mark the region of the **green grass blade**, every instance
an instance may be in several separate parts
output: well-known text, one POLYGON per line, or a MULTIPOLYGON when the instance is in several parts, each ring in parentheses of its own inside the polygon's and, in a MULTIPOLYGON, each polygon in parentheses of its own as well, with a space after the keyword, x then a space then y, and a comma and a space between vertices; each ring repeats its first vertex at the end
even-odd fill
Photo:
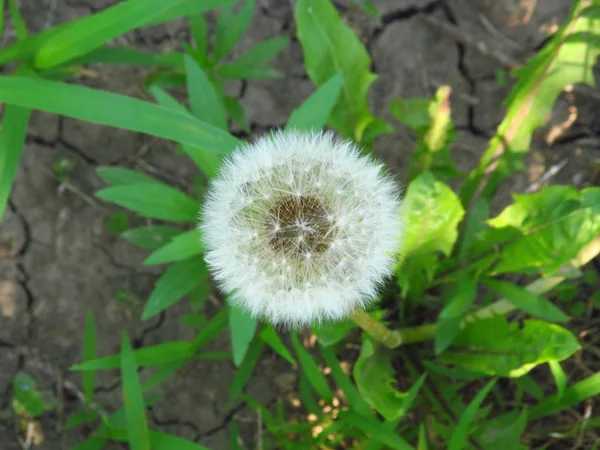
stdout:
POLYGON ((136 359, 127 336, 124 332, 122 338, 121 361, 121 372, 123 387, 124 404, 128 427, 128 440, 131 450, 151 450, 148 427, 146 420, 144 399, 142 389, 137 371, 136 359))
POLYGON ((496 379, 493 379, 487 383, 475 397, 461 416, 457 425, 452 434, 448 449, 451 450, 463 450, 467 441, 472 424, 481 405, 496 382, 496 379))
POLYGON ((57 82, 21 77, 0 76, 0 102, 36 109, 102 125, 106 125, 143 133, 198 147, 204 150, 222 153, 229 153, 241 142, 227 133, 201 121, 188 114, 140 100, 108 92, 57 82))
POLYGON ((317 89, 301 106, 293 111, 287 123, 286 128, 291 129, 305 130, 314 129, 319 130, 323 128, 327 123, 340 94, 342 85, 342 75, 339 73, 334 75, 317 89))
POLYGON ((338 420, 342 421, 370 435, 374 439, 384 443, 389 449, 404 450, 414 450, 414 448, 394 432, 386 429, 383 424, 373 417, 365 417, 350 410, 341 412, 338 417, 338 420))
POLYGON ((0 37, 4 36, 4 32, 5 32, 4 28, 5 18, 5 3, 4 1, 0 1, 0 37))
POLYGON ((202 13, 192 15, 188 18, 190 34, 191 34, 195 50, 195 56, 199 58, 201 66, 205 66, 208 58, 208 46, 209 42, 208 25, 205 17, 203 13, 202 13))
POLYGON ((241 38, 247 29, 251 21, 256 2, 255 0, 245 0, 243 5, 235 15, 230 7, 221 11, 217 23, 212 53, 212 60, 219 61, 231 51, 235 45, 241 38))
POLYGON ((201 240, 200 232, 195 229, 182 233, 172 238, 171 241, 151 254, 143 263, 145 265, 154 265, 183 260, 202 253, 204 250, 201 240))
POLYGON ((0 219, 3 217, 5 208, 10 194, 12 184, 16 175, 20 158, 25 141, 28 123, 30 116, 30 110, 18 106, 6 105, 4 108, 4 115, 0 132, 0 219))
POLYGON ((240 0, 204 0, 200 1, 196 0, 186 2, 176 5, 172 5, 170 9, 164 13, 155 17, 146 25, 153 25, 177 19, 181 17, 188 17, 194 15, 219 7, 225 6, 240 0))
POLYGON ((257 323, 256 319, 252 317, 248 311, 238 307, 231 306, 229 309, 229 324, 231 332, 231 337, 234 363, 238 368, 243 361, 250 344, 254 337, 256 329, 257 323))
POLYGON ((220 97, 205 72, 190 55, 185 55, 184 59, 190 107, 195 117, 203 121, 223 130, 227 130, 227 114, 221 98, 220 97))
POLYGON ((23 41, 27 38, 29 34, 25 23, 18 7, 16 0, 8 0, 9 11, 11 16, 11 21, 13 26, 15 30, 19 41, 23 41))
POLYGON ((501 296, 521 310, 536 317, 552 322, 565 322, 570 318, 565 314, 556 306, 551 302, 545 298, 513 284, 507 282, 496 280, 486 280, 485 284, 489 286, 501 296))
POLYGON ((242 395, 244 387, 251 376, 255 366, 260 357, 265 344, 262 340, 256 338, 250 345, 244 359, 238 368, 230 386, 229 405, 231 405, 242 395))
POLYGON ((144 308, 142 315, 142 320, 146 320, 160 313, 189 293, 201 283, 205 281, 205 276, 208 272, 202 256, 196 256, 174 263, 166 270, 156 283, 154 288, 144 308))
POLYGON ((148 225, 129 229, 120 234, 120 238, 124 239, 132 244, 145 249, 151 250, 155 250, 165 245, 174 237, 180 234, 181 230, 170 226, 154 225, 148 225))
POLYGON ((555 414, 587 399, 600 395, 600 373, 596 373, 582 381, 566 388, 562 395, 557 395, 547 398, 531 409, 528 416, 530 420, 535 420, 555 414))
MULTIPOLYGON (((91 310, 88 310, 86 319, 85 336, 83 348, 83 362, 94 360, 97 356, 97 341, 96 328, 93 314, 91 310)), ((93 396, 95 384, 95 371, 87 371, 82 374, 83 387, 86 407, 89 407, 93 396)))
POLYGON ((567 376, 561 366, 559 361, 553 360, 548 363, 556 384, 557 388, 557 394, 560 398, 564 393, 566 389, 567 385, 567 376))
POLYGON ((160 17, 171 8, 197 1, 195 0, 172 0, 168 2, 161 0, 130 0, 115 5, 100 12, 78 20, 66 29, 48 39, 41 47, 37 53, 34 62, 36 68, 48 68, 57 66, 89 52, 101 46, 107 42, 127 32, 146 24, 156 17, 160 17))
POLYGON ((180 191, 172 187, 155 182, 153 183, 139 183, 113 186, 101 190, 95 193, 96 197, 134 211, 142 216, 174 222, 194 222, 198 214, 198 205, 196 201, 180 191))
POLYGON ((152 177, 141 172, 121 167, 98 167, 96 170, 97 175, 110 185, 123 185, 141 183, 159 183, 161 182, 152 177))
POLYGON ((329 404, 333 398, 333 394, 324 375, 322 374, 312 356, 307 351, 299 340, 296 331, 291 333, 292 343, 297 354, 300 365, 316 393, 329 404))
POLYGON ((259 334, 259 337, 264 341, 275 351, 294 366, 297 364, 291 353, 278 335, 275 331, 271 325, 266 325, 259 334))
MULTIPOLYGON (((194 352, 193 345, 186 341, 170 341, 158 345, 140 348, 134 351, 136 365, 140 367, 154 367, 189 359, 193 356, 194 352)), ((121 363, 120 355, 116 354, 109 356, 90 360, 74 366, 69 370, 76 371, 91 371, 112 369, 116 369, 120 367, 121 363)))
POLYGON ((192 346, 195 352, 196 352, 222 332, 228 326, 229 315, 226 308, 223 308, 215 314, 202 330, 197 334, 192 343, 192 346))

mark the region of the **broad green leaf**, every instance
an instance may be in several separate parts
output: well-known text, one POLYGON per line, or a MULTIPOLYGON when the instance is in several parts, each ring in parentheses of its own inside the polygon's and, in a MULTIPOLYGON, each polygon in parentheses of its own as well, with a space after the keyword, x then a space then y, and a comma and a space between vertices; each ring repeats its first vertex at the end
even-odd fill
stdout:
POLYGON ((196 352, 222 332, 227 327, 229 318, 229 314, 226 308, 223 308, 215 314, 204 328, 198 332, 192 343, 192 346, 195 352, 196 352))
POLYGON ((281 356, 289 362, 294 366, 297 364, 291 353, 278 335, 275 331, 271 325, 265 325, 259 334, 259 337, 281 356))
POLYGON ((366 402, 373 407, 387 420, 395 420, 405 413, 403 406, 406 394, 401 392, 394 388, 396 382, 395 373, 390 360, 390 354, 382 348, 375 345, 367 335, 363 335, 363 342, 360 355, 354 366, 353 373, 358 390, 366 402))
POLYGON ((286 127, 287 129, 308 130, 312 129, 321 130, 326 124, 339 97, 342 84, 342 75, 339 73, 331 77, 328 81, 323 84, 298 108, 293 110, 291 115, 288 120, 286 127))
POLYGON ((128 426, 127 433, 131 450, 151 450, 148 428, 145 413, 145 407, 142 389, 137 371, 136 359, 127 336, 123 332, 120 358, 121 362, 121 374, 123 386, 123 393, 126 417, 128 426))
POLYGON ((244 0, 243 5, 236 14, 231 8, 224 8, 219 15, 216 27, 215 35, 211 57, 215 61, 219 61, 231 51, 235 45, 241 38, 247 29, 251 21, 256 2, 255 0, 244 0))
POLYGON ((349 405, 352 410, 362 415, 368 416, 372 415, 371 411, 368 404, 359 393, 354 384, 350 379, 343 371, 333 348, 320 345, 319 348, 324 359, 331 371, 331 374, 336 384, 344 393, 349 405))
POLYGON ((190 115, 190 113, 185 106, 180 103, 168 93, 158 86, 154 85, 150 85, 148 89, 150 92, 161 106, 168 107, 185 114, 190 115))
POLYGON ((0 129, 0 221, 4 214, 4 212, 17 171, 20 158, 25 141, 31 110, 17 106, 9 105, 4 105, 2 125, 0 129))
POLYGON ((227 114, 221 98, 203 69, 188 55, 184 56, 189 102, 194 116, 203 121, 223 130, 227 130, 227 114))
POLYGON ((298 357, 299 363, 305 375, 317 394, 324 400, 329 403, 333 400, 333 394, 324 375, 320 371, 318 366, 311 355, 307 351, 299 340, 296 330, 291 333, 291 340, 298 357))
POLYGON ((600 395, 600 373, 597 373, 565 389, 562 395, 558 394, 543 400, 540 403, 529 410, 529 419, 530 421, 556 414, 589 398, 593 398, 600 395))
POLYGON ((496 280, 486 280, 485 284, 489 286, 506 300, 513 304, 519 309, 533 316, 552 322, 565 322, 570 318, 551 302, 543 297, 513 284, 507 282, 496 280))
POLYGON ((211 151, 221 153, 229 153, 241 142, 222 130, 200 121, 187 113, 164 107, 130 97, 80 86, 45 80, 14 76, 0 76, 0 102, 17 105, 22 107, 41 110, 99 124, 145 133, 200 148, 205 151, 211 151))
POLYGON ((468 437, 470 433, 472 424, 481 405, 496 382, 496 378, 492 380, 486 384, 471 402, 464 413, 460 416, 459 421, 452 435, 448 449, 451 450, 464 450, 468 437))
POLYGON ((231 336, 234 364, 239 367, 245 356, 251 342, 253 340, 257 324, 256 319, 252 317, 248 311, 236 306, 230 305, 229 310, 229 324, 231 332, 231 336))
POLYGON ((476 192, 480 191, 485 198, 489 198, 500 182, 512 173, 523 168, 522 157, 529 150, 533 132, 537 128, 545 124, 551 116, 553 105, 565 87, 578 83, 583 83, 594 86, 594 78, 593 69, 600 51, 597 41, 597 18, 592 14, 580 14, 585 2, 575 2, 569 20, 555 33, 549 43, 530 60, 526 66, 516 71, 517 81, 505 103, 507 111, 505 118, 499 126, 496 135, 491 141, 478 166, 471 174, 468 181, 463 187, 461 193, 463 204, 468 205, 476 192), (582 39, 582 34, 588 38, 582 39))
POLYGON ((160 54, 156 54, 125 47, 105 46, 95 50, 70 62, 70 64, 75 64, 79 65, 103 63, 104 64, 125 64, 131 66, 137 66, 162 67, 183 70, 184 66, 183 54, 179 52, 172 52, 160 54))
MULTIPOLYGON (((97 355, 97 343, 96 328, 93 313, 89 309, 86 318, 85 335, 83 349, 83 363, 96 359, 97 355)), ((95 371, 87 371, 82 374, 82 378, 84 391, 84 395, 86 407, 89 407, 93 396, 95 383, 95 371)))
MULTIPOLYGON (((494 267, 494 273, 518 272, 527 269, 534 268, 545 274, 551 273, 574 258, 580 250, 600 233, 600 188, 592 187, 577 191, 573 186, 552 186, 534 194, 522 195, 515 195, 515 202, 504 210, 499 216, 487 222, 498 231, 511 232, 509 242, 500 248, 500 262, 494 267)), ((490 233, 481 236, 486 238, 490 233)))
POLYGON ((466 324, 456 338, 452 346, 438 358, 442 361, 447 362, 467 369, 491 375, 518 377, 528 372, 537 365, 551 361, 561 361, 569 357, 580 348, 577 338, 569 331, 557 325, 537 320, 526 320, 522 328, 516 323, 510 323, 502 316, 495 316, 491 318, 475 320, 466 324))
MULTIPOLYGON (((12 25, 16 32, 18 41, 24 41, 28 36, 28 31, 25 23, 21 14, 16 0, 8 0, 9 12, 10 12, 11 20, 12 25)), ((1 27, 0 31, 4 31, 1 27)))
POLYGON ((139 247, 150 250, 155 250, 165 245, 174 237, 180 234, 181 230, 172 227, 159 225, 149 225, 130 229, 129 229, 120 234, 120 237, 133 244, 139 247))
POLYGON ((371 60, 368 53, 352 29, 346 25, 329 0, 299 0, 296 4, 295 14, 298 37, 302 45, 307 72, 311 79, 317 86, 321 86, 337 73, 343 73, 342 91, 338 102, 332 113, 329 124, 347 137, 354 137, 359 124, 371 116, 367 101, 367 96, 370 86, 377 77, 369 71, 371 60))
POLYGON ((548 363, 557 387, 557 395, 559 396, 564 395, 567 385, 567 376, 563 369, 558 361, 551 361, 548 363))
POLYGON ((478 199, 470 213, 466 219, 466 223, 461 238, 460 247, 458 250, 458 257, 463 261, 471 255, 472 248, 478 239, 478 234, 486 228, 487 226, 485 222, 489 219, 490 213, 490 202, 483 198, 478 199))
MULTIPOLYGON (((188 359, 192 357, 194 353, 194 349, 191 343, 184 341, 172 341, 164 343, 134 350, 134 355, 137 367, 154 367, 188 359)), ((87 361, 74 366, 69 370, 78 371, 93 371, 119 368, 121 363, 120 354, 113 355, 87 361)))
POLYGON ((230 392, 228 405, 232 405, 234 401, 235 401, 242 396, 243 390, 247 382, 251 376, 255 366, 259 359, 265 344, 261 339, 254 339, 250 345, 245 355, 244 359, 238 368, 232 381, 230 387, 230 392))
POLYGON ((448 257, 452 250, 458 235, 457 226, 464 215, 464 211, 456 194, 445 184, 439 181, 429 172, 424 172, 411 182, 404 197, 402 211, 404 226, 404 239, 403 248, 404 262, 398 266, 396 273, 399 285, 404 295, 420 299, 420 295, 432 280, 438 264, 438 252, 448 257))
POLYGON ((500 417, 489 420, 481 425, 481 431, 478 433, 477 440, 485 450, 527 450, 528 447, 520 444, 521 436, 525 430, 527 423, 527 409, 520 411, 513 411, 500 417))
POLYGON ((54 67, 87 53, 101 46, 107 42, 129 31, 147 24, 157 17, 160 17, 171 9, 177 7, 183 7, 187 3, 195 2, 195 0, 172 0, 168 2, 161 0, 130 0, 115 5, 100 12, 72 22, 69 27, 51 37, 41 46, 36 55, 34 63, 36 68, 40 69, 54 67))
POLYGON ((386 429, 381 422, 374 417, 367 417, 360 415, 354 411, 348 410, 339 413, 338 420, 346 423, 353 427, 358 429, 370 435, 372 439, 380 441, 391 449, 404 450, 415 450, 410 445, 394 432, 386 429))
POLYGON ((460 331, 462 321, 467 312, 469 311, 476 296, 477 284, 475 280, 471 277, 467 277, 447 287, 444 294, 445 305, 438 317, 435 340, 435 352, 438 356, 451 345, 454 339, 460 331))
POLYGON ((176 302, 185 295, 190 293, 200 283, 204 281, 207 270, 203 257, 199 255, 181 261, 177 261, 168 268, 158 280, 144 308, 141 319, 146 320, 158 314, 176 302))
POLYGON ((174 222, 194 222, 197 218, 199 206, 197 202, 182 192, 176 189, 158 182, 152 183, 138 183, 109 187, 96 192, 97 197, 131 210, 143 216, 174 222))
POLYGON ((144 261, 144 265, 149 265, 162 264, 170 262, 179 261, 202 253, 204 249, 201 240, 200 234, 198 230, 194 229, 175 236, 165 245, 156 250, 144 261))
POLYGON ((143 183, 161 183, 161 182, 150 176, 141 172, 123 167, 98 167, 96 170, 97 175, 99 176, 110 185, 121 185, 143 183))

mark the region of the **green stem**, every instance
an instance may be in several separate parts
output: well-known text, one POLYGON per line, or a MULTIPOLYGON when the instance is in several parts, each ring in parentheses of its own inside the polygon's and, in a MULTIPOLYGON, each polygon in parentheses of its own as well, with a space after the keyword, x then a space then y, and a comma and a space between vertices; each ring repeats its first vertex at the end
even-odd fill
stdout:
MULTIPOLYGON (((433 340, 436 334, 437 324, 429 324, 395 330, 391 330, 370 316, 363 310, 356 310, 351 319, 374 339, 389 348, 396 348, 402 345, 433 340)), ((474 319, 488 318, 497 315, 505 315, 517 308, 505 299, 501 299, 477 311, 470 315, 466 316, 463 322, 463 326, 474 319)), ((600 235, 581 250, 576 258, 570 262, 567 266, 578 268, 588 263, 600 253, 600 235)), ((549 291, 565 280, 566 276, 552 275, 537 279, 524 288, 529 291, 536 294, 543 294, 549 291)), ((556 273, 561 273, 560 268, 556 273)))

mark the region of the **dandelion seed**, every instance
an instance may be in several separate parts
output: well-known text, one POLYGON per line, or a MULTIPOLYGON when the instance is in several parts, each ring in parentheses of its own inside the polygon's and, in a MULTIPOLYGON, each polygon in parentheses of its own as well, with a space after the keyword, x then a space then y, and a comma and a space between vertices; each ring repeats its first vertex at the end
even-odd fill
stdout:
POLYGON ((378 287, 391 271, 401 239, 400 201, 396 185, 375 160, 361 155, 356 146, 329 133, 279 132, 262 138, 235 151, 224 165, 219 177, 211 185, 204 205, 200 227, 206 249, 206 260, 214 276, 223 290, 229 293, 232 302, 273 323, 291 326, 329 320, 341 319, 358 307, 364 307, 375 298, 378 287), (261 270, 261 279, 256 279, 257 267, 261 270), (240 198, 245 198, 246 202, 240 206, 240 198), (240 261, 253 261, 248 266, 240 261), (257 194, 261 201, 252 201, 257 194))

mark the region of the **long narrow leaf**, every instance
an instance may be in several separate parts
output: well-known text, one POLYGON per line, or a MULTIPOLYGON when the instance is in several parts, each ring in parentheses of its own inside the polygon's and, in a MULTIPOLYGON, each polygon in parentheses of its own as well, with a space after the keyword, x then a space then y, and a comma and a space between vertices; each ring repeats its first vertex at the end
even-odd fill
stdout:
POLYGON ((319 130, 323 128, 328 121, 332 111, 337 102, 342 86, 342 77, 341 73, 337 73, 322 85, 298 108, 293 111, 288 121, 286 128, 290 128, 302 130, 314 129, 319 130))
POLYGON ((228 154, 240 141, 227 133, 201 121, 188 114, 133 98, 112 93, 58 82, 14 76, 15 77, 0 76, 0 102, 36 109, 90 122, 144 133, 198 147, 204 150, 228 154))
POLYGON ((249 346, 254 337, 257 324, 256 319, 250 315, 250 313, 242 308, 231 306, 229 309, 229 322, 231 333, 231 339, 232 343, 234 363, 238 368, 243 361, 249 346))
POLYGON ((168 262, 179 261, 194 256, 203 252, 203 246, 201 242, 199 230, 190 230, 173 237, 171 241, 154 252, 144 261, 144 265, 148 265, 163 264, 168 262))
POLYGON ((135 357, 127 336, 123 333, 122 339, 121 360, 121 373, 123 385, 123 392, 125 408, 125 414, 127 419, 128 429, 128 439, 131 450, 151 450, 150 444, 148 428, 146 420, 144 399, 142 389, 137 371, 137 367, 135 357))
POLYGON ((19 162, 26 136, 27 127, 30 116, 30 110, 18 106, 8 105, 4 109, 4 115, 0 132, 0 220, 3 216, 4 212, 9 196, 12 184, 16 175, 19 162))
POLYGON ((21 14, 16 0, 8 0, 9 9, 11 17, 11 21, 14 28, 16 32, 18 40, 21 41, 25 40, 28 36, 28 32, 25 23, 21 14))
POLYGON ((292 343, 297 354, 299 362, 304 372, 315 391, 319 396, 327 402, 331 402, 333 398, 333 394, 324 375, 322 374, 312 356, 307 351, 299 340, 296 332, 294 330, 291 334, 292 343))

